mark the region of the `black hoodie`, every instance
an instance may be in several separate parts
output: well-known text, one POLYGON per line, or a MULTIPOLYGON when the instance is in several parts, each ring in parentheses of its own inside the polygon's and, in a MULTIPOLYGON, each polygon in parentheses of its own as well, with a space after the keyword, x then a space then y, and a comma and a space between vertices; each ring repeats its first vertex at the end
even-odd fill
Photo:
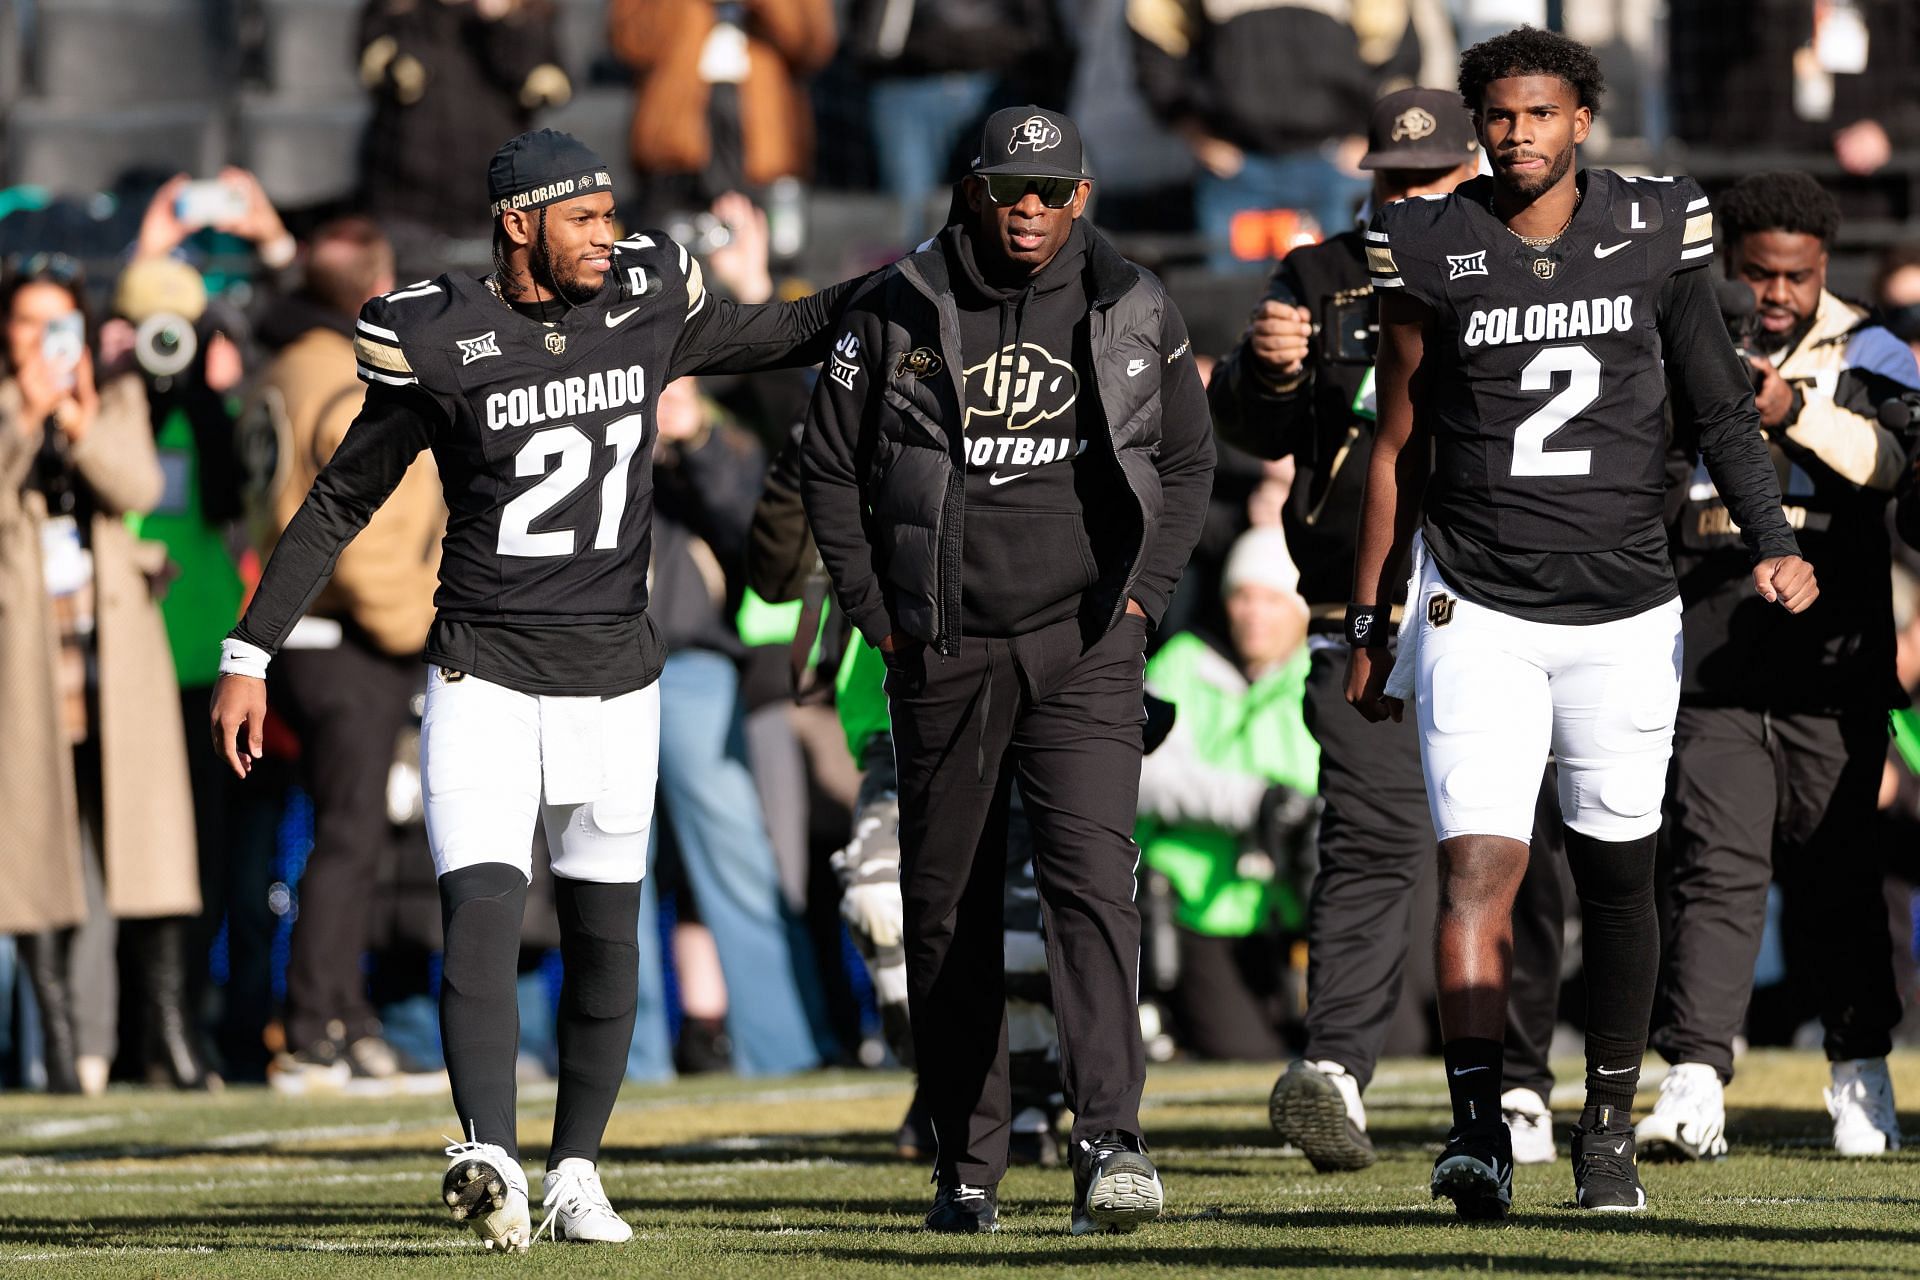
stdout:
POLYGON ((1089 251, 1086 229, 1076 222, 1067 242, 1049 264, 1033 277, 1005 287, 987 281, 972 232, 956 225, 941 234, 958 312, 965 387, 966 519, 963 530, 962 631, 967 635, 1003 637, 1022 634, 1078 616, 1084 595, 1100 578, 1092 524, 1111 512, 1120 480, 1096 396, 1080 394, 1091 386, 1083 361, 1090 299, 1085 277, 1089 251))

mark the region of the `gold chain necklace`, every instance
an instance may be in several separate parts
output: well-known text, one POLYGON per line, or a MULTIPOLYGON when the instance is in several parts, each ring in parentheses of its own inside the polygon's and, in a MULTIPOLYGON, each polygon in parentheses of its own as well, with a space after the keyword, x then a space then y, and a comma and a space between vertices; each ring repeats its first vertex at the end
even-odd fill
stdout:
MULTIPOLYGON (((1514 237, 1533 250, 1538 251, 1546 249, 1566 233, 1578 211, 1584 198, 1584 192, 1576 187, 1576 198, 1575 203, 1566 220, 1556 232, 1546 236, 1526 236, 1515 231, 1502 219, 1502 224, 1514 237)), ((1498 218, 1497 212, 1494 208, 1493 198, 1490 194, 1488 201, 1489 212, 1498 218)))

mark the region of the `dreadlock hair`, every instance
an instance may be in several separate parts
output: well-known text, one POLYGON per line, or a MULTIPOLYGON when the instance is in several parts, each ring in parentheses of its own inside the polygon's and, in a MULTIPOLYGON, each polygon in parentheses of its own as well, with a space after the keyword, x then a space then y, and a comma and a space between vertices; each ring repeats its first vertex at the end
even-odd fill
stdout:
MULTIPOLYGON (((559 284, 553 268, 551 250, 547 233, 547 208, 539 207, 536 233, 532 243, 529 264, 529 276, 535 285, 543 287, 567 308, 571 306, 559 284), (544 283, 538 278, 544 273, 544 283)), ((492 261, 504 295, 512 273, 507 259, 512 247, 511 238, 504 232, 504 223, 496 218, 492 239, 492 261)), ((539 300, 543 321, 545 317, 545 300, 539 300)))
POLYGON ((1542 75, 1558 77, 1577 91, 1580 104, 1596 114, 1606 87, 1600 67, 1590 48, 1563 35, 1525 25, 1470 47, 1460 57, 1458 88, 1468 108, 1478 113, 1488 84, 1496 80, 1523 76, 1542 75))
POLYGON ((1716 210, 1729 242, 1749 234, 1770 231, 1782 231, 1813 236, 1825 246, 1831 244, 1842 217, 1836 200, 1809 174, 1798 171, 1752 173, 1739 181, 1716 202, 1716 210))

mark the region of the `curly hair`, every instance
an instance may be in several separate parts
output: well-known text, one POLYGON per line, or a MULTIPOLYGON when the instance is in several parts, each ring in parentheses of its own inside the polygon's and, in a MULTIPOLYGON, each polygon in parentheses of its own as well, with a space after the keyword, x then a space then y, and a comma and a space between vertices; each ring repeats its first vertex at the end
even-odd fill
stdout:
POLYGON ((1563 35, 1525 25, 1467 48, 1460 57, 1458 89, 1469 108, 1478 112, 1487 86, 1495 80, 1532 75, 1544 75, 1557 77, 1577 90, 1580 105, 1597 114, 1606 87, 1598 61, 1588 47, 1563 35))
POLYGON ((1717 199, 1716 210, 1726 237, 1731 241, 1752 233, 1778 231, 1810 235, 1829 245, 1838 229, 1841 215, 1837 201, 1809 174, 1798 171, 1750 173, 1717 199))

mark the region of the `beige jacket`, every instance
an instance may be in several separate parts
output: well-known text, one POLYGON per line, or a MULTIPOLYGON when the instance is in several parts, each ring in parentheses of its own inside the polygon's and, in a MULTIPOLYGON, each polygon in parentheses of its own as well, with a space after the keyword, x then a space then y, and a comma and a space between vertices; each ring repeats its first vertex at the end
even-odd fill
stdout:
MULTIPOLYGON (((422 652, 434 613, 433 604, 446 512, 432 455, 423 452, 363 531, 341 553, 331 579, 309 613, 352 622, 385 652, 399 657, 422 652)), ((269 554, 322 469, 345 437, 364 400, 351 338, 339 332, 316 327, 285 348, 265 372, 260 389, 279 435, 278 461, 265 522, 257 532, 263 555, 269 554)))
POLYGON ((1906 470, 1906 454, 1899 437, 1878 423, 1877 418, 1848 409, 1836 400, 1841 374, 1847 367, 1850 336, 1869 320, 1868 312, 1824 291, 1808 334, 1776 365, 1781 376, 1800 391, 1804 404, 1793 425, 1784 433, 1788 439, 1810 451, 1845 479, 1864 488, 1892 492, 1906 470))
MULTIPOLYGON (((196 842, 179 693, 166 633, 151 585, 165 560, 162 546, 134 539, 122 517, 153 509, 164 489, 146 402, 138 379, 125 375, 103 385, 98 419, 72 456, 99 507, 90 528, 94 573, 98 682, 98 729, 103 785, 103 859, 108 905, 114 917, 138 918, 196 914, 200 909, 196 842)), ((80 829, 72 757, 61 724, 55 669, 58 641, 41 565, 41 529, 47 514, 42 494, 22 491, 39 441, 19 429, 20 396, 13 381, 0 382, 0 726, 0 934, 36 931, 76 923, 85 915, 80 829)))

